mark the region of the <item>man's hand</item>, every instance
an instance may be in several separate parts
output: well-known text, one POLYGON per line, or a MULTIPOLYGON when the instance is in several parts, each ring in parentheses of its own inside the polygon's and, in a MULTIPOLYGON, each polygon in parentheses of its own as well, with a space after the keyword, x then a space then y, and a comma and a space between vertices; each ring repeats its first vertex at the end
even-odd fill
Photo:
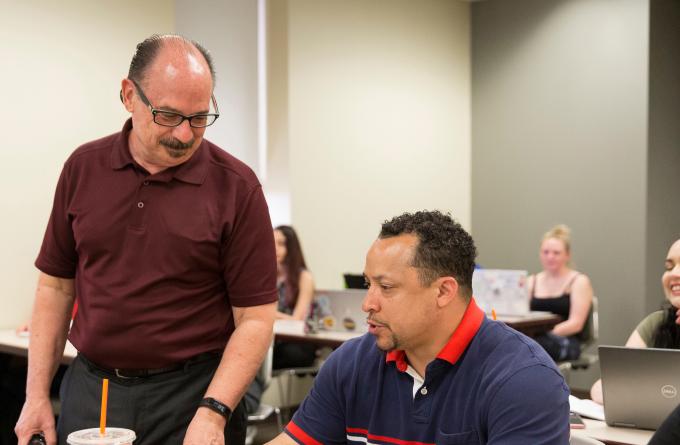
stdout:
POLYGON ((57 445, 57 440, 54 419, 54 415, 49 398, 41 398, 39 399, 27 399, 23 407, 18 421, 15 427, 15 432, 18 438, 18 445, 26 445, 33 434, 43 432, 47 445, 57 445))
POLYGON ((183 443, 183 445, 225 445, 225 435, 226 419, 219 414, 205 407, 199 407, 187 430, 183 443))

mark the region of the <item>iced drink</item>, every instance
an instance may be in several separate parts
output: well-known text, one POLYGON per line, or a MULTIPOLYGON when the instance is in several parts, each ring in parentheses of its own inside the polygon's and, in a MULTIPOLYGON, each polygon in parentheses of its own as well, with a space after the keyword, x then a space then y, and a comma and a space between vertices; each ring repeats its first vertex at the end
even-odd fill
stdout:
POLYGON ((119 428, 107 427, 104 435, 100 435, 100 428, 93 428, 76 431, 68 435, 67 439, 67 443, 71 445, 132 445, 136 437, 135 432, 129 429, 119 428))

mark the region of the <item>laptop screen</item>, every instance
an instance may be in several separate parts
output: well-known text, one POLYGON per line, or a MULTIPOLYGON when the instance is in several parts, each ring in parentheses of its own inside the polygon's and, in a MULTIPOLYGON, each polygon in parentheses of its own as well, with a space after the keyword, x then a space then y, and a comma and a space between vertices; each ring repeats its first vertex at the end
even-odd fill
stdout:
POLYGON ((529 313, 529 299, 526 284, 527 272, 522 270, 482 269, 476 269, 473 274, 472 283, 474 297, 479 307, 487 313, 491 313, 492 309, 498 314, 503 315, 524 315, 529 313))
POLYGON ((603 391, 605 418, 608 425, 615 426, 625 426, 646 429, 657 429, 663 421, 680 402, 680 350, 648 348, 630 348, 604 345, 599 347, 599 354, 603 391))

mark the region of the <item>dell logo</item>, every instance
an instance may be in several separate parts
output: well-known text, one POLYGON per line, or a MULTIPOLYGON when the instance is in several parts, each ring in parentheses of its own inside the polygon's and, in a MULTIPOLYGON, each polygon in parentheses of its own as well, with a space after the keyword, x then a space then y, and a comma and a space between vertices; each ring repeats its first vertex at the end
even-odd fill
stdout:
POLYGON ((676 397, 677 393, 677 389, 672 385, 666 385, 661 388, 661 393, 663 397, 668 398, 672 398, 676 397))

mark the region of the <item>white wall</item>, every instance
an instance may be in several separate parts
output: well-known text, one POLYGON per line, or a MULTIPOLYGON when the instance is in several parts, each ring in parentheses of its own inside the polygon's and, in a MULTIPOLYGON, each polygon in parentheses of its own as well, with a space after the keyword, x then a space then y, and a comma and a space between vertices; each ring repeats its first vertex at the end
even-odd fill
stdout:
POLYGON ((50 1, 29 0, 21 1, 0 0, 0 51, 2 55, 0 120, 3 129, 2 158, 0 165, 0 205, 3 217, 0 227, 0 282, 4 285, 0 294, 0 328, 8 328, 24 321, 30 314, 37 274, 33 263, 39 249, 51 207, 54 187, 64 161, 77 146, 87 141, 119 130, 127 116, 118 98, 121 78, 125 77, 136 44, 152 33, 172 32, 174 27, 174 10, 171 0, 96 2, 86 0, 50 1))
POLYGON ((291 205, 289 167, 289 135, 288 100, 288 22, 289 0, 268 0, 267 5, 267 112, 267 129, 268 133, 267 150, 267 177, 264 183, 264 187, 274 226, 291 223, 291 205))
POLYGON ((203 0, 199 2, 188 0, 175 0, 175 31, 200 43, 208 49, 212 56, 216 72, 215 96, 217 100, 221 115, 217 122, 207 130, 205 137, 250 166, 253 170, 258 171, 258 151, 257 116, 258 112, 257 89, 257 0, 203 0))
MULTIPOLYGON (((300 234, 308 261, 320 288, 342 288, 342 272, 362 272, 365 253, 378 232, 382 221, 405 211, 436 208, 451 212, 466 227, 470 221, 470 99, 469 8, 468 3, 443 0, 387 0, 375 1, 353 0, 289 0, 287 9, 277 19, 287 21, 287 60, 283 67, 287 80, 287 104, 281 117, 288 123, 283 146, 287 146, 292 219, 300 234)), ((278 143, 275 134, 270 134, 270 146, 278 143)))

